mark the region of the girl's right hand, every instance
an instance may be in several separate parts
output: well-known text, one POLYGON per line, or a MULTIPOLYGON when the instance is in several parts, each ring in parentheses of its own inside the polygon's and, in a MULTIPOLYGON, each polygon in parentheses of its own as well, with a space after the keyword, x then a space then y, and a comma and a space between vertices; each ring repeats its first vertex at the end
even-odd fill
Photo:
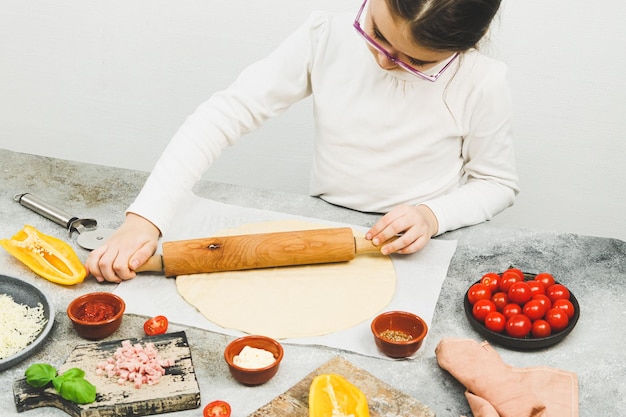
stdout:
POLYGON ((134 278, 137 273, 133 270, 142 265, 155 253, 160 235, 160 231, 156 226, 146 219, 133 213, 128 213, 125 221, 120 228, 112 234, 103 245, 91 252, 85 264, 88 273, 92 275, 100 282, 108 281, 117 283, 134 278))

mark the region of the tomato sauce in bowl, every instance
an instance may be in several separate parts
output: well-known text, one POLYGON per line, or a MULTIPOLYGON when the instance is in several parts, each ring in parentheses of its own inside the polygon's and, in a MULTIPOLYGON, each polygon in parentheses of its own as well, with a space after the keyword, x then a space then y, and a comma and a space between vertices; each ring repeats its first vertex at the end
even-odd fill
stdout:
POLYGON ((90 322, 99 322, 110 319, 114 316, 116 312, 113 305, 100 301, 96 301, 92 302, 88 302, 81 306, 78 310, 76 315, 78 319, 83 321, 90 322))

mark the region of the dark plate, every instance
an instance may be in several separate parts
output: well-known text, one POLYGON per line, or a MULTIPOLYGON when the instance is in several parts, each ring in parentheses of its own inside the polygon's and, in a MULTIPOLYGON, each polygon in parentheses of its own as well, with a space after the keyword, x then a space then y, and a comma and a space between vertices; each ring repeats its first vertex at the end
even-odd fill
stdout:
MULTIPOLYGON (((530 336, 523 338, 516 338, 489 330, 479 321, 472 316, 472 306, 468 299, 469 288, 464 297, 464 306, 466 315, 471 325, 475 330, 489 341, 514 350, 533 350, 545 348, 556 344, 565 338, 575 327, 579 318, 580 312, 580 306, 574 294, 570 292, 570 300, 574 306, 575 310, 575 314, 570 320, 568 326, 560 332, 556 333, 544 338, 534 338, 530 336)), ((535 274, 525 274, 525 281, 534 279, 535 274)), ((476 283, 480 282, 479 279, 476 283)))
POLYGON ((41 346, 52 329, 54 322, 54 308, 45 294, 35 287, 28 283, 16 278, 0 275, 0 294, 6 294, 12 296, 14 302, 34 307, 41 303, 44 309, 44 316, 47 320, 46 324, 35 340, 19 352, 0 360, 0 371, 7 369, 22 361, 37 351, 41 346))

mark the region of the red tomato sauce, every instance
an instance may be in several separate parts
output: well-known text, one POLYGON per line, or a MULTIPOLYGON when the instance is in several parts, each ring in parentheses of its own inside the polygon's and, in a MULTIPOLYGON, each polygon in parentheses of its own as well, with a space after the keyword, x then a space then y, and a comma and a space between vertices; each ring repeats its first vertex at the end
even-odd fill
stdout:
POLYGON ((115 314, 115 310, 113 306, 109 304, 102 302, 88 302, 80 307, 77 313, 77 318, 83 321, 90 322, 97 322, 105 320, 112 318, 115 314))

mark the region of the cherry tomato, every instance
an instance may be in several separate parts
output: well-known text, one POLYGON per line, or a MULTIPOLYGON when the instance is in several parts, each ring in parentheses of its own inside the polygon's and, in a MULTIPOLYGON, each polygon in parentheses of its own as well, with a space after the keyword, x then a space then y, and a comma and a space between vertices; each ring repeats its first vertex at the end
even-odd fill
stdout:
POLYGON ((509 336, 519 338, 524 338, 530 333, 532 326, 531 320, 523 314, 516 314, 508 319, 505 326, 506 332, 509 336))
POLYGON ((492 294, 493 294, 498 291, 499 287, 500 275, 496 273, 492 272, 491 272, 484 274, 481 279, 481 283, 488 287, 491 290, 492 294))
POLYGON ((144 323, 144 332, 149 336, 163 334, 167 331, 168 325, 168 319, 164 316, 160 315, 149 319, 144 323))
POLYGON ((473 284, 468 291, 468 301, 473 305, 478 301, 482 299, 490 300, 491 296, 491 291, 488 287, 483 284, 479 282, 480 283, 473 284))
POLYGON ((542 302, 536 299, 535 300, 531 300, 524 304, 522 311, 528 317, 533 321, 543 318, 546 312, 546 308, 542 302))
POLYGON ((490 330, 495 332, 500 333, 504 330, 506 322, 505 316, 501 312, 495 311, 489 313, 485 318, 484 322, 485 326, 490 330))
POLYGON ((532 295, 530 287, 525 281, 519 281, 512 284, 509 288, 507 294, 510 301, 511 302, 521 305, 523 305, 531 299, 532 295))
POLYGON ((559 308, 554 308, 554 307, 546 312, 545 319, 550 325, 553 331, 558 332, 566 328, 569 322, 569 319, 565 311, 559 308))
POLYGON ((532 323, 531 333, 533 337, 537 338, 541 338, 550 336, 551 332, 551 328, 549 323, 546 320, 540 319, 532 323))
POLYGON ((532 297, 532 300, 537 300, 541 302, 544 306, 545 307, 545 311, 547 311, 552 307, 552 303, 546 294, 537 294, 532 297))
POLYGON ((518 268, 510 268, 505 271, 504 271, 503 275, 506 273, 514 273, 519 279, 517 280, 522 281, 525 279, 524 274, 522 270, 518 268))
POLYGON ((230 417, 231 413, 231 408, 228 402, 217 400, 206 405, 203 411, 203 417, 230 417))
POLYGON ((575 313, 575 309, 573 304, 570 300, 566 299, 558 299, 553 303, 552 307, 562 309, 567 315, 570 320, 573 317, 575 313))
POLYGON ((482 323, 485 319, 489 313, 497 311, 495 304, 491 300, 487 299, 481 299, 476 302, 473 306, 472 311, 473 316, 482 323))
POLYGON ((570 295, 569 291, 564 285, 560 284, 554 284, 546 288, 546 294, 550 299, 553 303, 559 299, 569 299, 570 295))
POLYGON ((513 303, 509 303, 504 307, 502 312, 507 319, 507 320, 513 316, 516 315, 522 314, 522 307, 517 304, 513 303))
POLYGON ((545 294, 545 286, 539 281, 532 280, 528 281, 524 281, 530 286, 531 292, 533 296, 539 294, 545 294))
POLYGON ((522 281, 516 273, 514 272, 509 271, 502 274, 499 285, 500 285, 500 290, 506 292, 507 292, 513 283, 517 282, 522 281))
POLYGON ((542 283, 546 289, 550 286, 555 284, 555 280, 552 274, 544 272, 540 273, 535 276, 534 280, 542 283))
POLYGON ((494 303, 495 304, 498 311, 502 311, 503 310, 505 305, 509 303, 508 297, 506 293, 504 292, 498 292, 493 295, 491 299, 494 303))

